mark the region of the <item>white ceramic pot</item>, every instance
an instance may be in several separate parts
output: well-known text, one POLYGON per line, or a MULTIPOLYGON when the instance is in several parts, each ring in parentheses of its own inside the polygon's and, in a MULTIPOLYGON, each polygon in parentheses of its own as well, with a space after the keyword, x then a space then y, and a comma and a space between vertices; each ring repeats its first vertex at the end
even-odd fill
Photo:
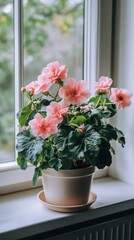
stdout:
POLYGON ((61 170, 57 171, 53 169, 50 168, 42 171, 42 179, 45 196, 46 200, 48 203, 62 206, 69 206, 82 205, 87 203, 89 197, 92 180, 93 174, 95 170, 95 167, 91 166, 86 168, 67 170, 61 170))

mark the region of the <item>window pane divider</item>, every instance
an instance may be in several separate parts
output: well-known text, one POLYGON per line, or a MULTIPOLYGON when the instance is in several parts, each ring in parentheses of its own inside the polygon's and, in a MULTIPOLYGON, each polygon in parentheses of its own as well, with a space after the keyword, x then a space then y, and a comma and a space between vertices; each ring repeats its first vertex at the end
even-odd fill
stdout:
MULTIPOLYGON (((23 0, 14 0, 14 53, 15 51, 14 60, 14 69, 15 87, 15 127, 15 137, 19 130, 17 118, 17 113, 22 106, 22 98, 21 89, 23 85, 24 81, 24 68, 23 70, 24 57, 23 34, 23 0)), ((16 158, 16 154, 15 155, 15 160, 16 158)), ((16 149, 15 152, 16 153, 16 149)))
POLYGON ((88 82, 87 83, 90 90, 93 82, 97 80, 98 74, 98 64, 99 59, 98 55, 99 39, 99 12, 100 4, 99 0, 85 0, 85 11, 84 30, 84 80, 88 82))

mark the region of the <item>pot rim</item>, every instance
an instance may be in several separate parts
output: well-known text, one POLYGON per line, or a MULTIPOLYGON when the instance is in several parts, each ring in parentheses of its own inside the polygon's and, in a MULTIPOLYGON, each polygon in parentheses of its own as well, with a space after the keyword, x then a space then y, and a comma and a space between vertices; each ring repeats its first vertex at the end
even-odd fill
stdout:
POLYGON ((90 167, 76 169, 72 169, 64 170, 62 169, 58 171, 52 168, 44 169, 42 171, 42 175, 46 175, 47 177, 47 175, 53 177, 62 177, 66 178, 70 177, 74 178, 78 177, 82 177, 82 178, 93 174, 95 171, 95 167, 93 166, 88 166, 90 167))

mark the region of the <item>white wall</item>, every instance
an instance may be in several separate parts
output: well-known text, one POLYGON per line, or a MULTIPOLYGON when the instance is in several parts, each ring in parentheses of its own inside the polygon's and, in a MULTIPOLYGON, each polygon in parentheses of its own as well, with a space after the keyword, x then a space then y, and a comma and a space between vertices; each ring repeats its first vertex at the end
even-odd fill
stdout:
MULTIPOLYGON (((113 78, 115 82, 115 86, 129 89, 134 94, 134 0, 117 0, 116 3, 116 18, 114 23, 115 30, 114 34, 115 34, 113 54, 113 78)), ((126 137, 126 144, 124 149, 117 145, 115 158, 113 163, 109 171, 110 176, 118 178, 126 182, 134 184, 134 96, 133 97, 133 101, 131 106, 122 111, 121 109, 118 113, 117 125, 124 133, 126 137)))

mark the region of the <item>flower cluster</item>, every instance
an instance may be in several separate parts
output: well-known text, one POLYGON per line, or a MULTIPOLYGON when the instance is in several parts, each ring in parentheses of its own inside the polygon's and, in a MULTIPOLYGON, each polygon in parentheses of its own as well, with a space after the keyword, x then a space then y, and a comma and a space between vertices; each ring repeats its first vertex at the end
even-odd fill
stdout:
POLYGON ((38 77, 36 81, 33 81, 26 86, 22 88, 22 91, 27 94, 29 100, 28 104, 21 109, 18 114, 18 119, 22 129, 17 136, 18 163, 22 169, 26 169, 28 162, 32 163, 35 167, 35 171, 33 179, 33 184, 41 174, 41 170, 50 167, 57 170, 62 169, 68 169, 86 167, 90 165, 96 166, 99 168, 103 168, 110 165, 112 161, 112 154, 114 150, 111 144, 111 140, 117 140, 124 148, 125 140, 123 133, 115 127, 109 124, 106 120, 112 117, 116 114, 117 109, 123 109, 131 104, 132 93, 125 89, 113 88, 111 87, 113 80, 110 78, 103 76, 98 81, 94 83, 93 90, 93 94, 88 90, 86 84, 83 80, 78 81, 72 77, 67 79, 68 68, 56 61, 47 65, 38 77))

